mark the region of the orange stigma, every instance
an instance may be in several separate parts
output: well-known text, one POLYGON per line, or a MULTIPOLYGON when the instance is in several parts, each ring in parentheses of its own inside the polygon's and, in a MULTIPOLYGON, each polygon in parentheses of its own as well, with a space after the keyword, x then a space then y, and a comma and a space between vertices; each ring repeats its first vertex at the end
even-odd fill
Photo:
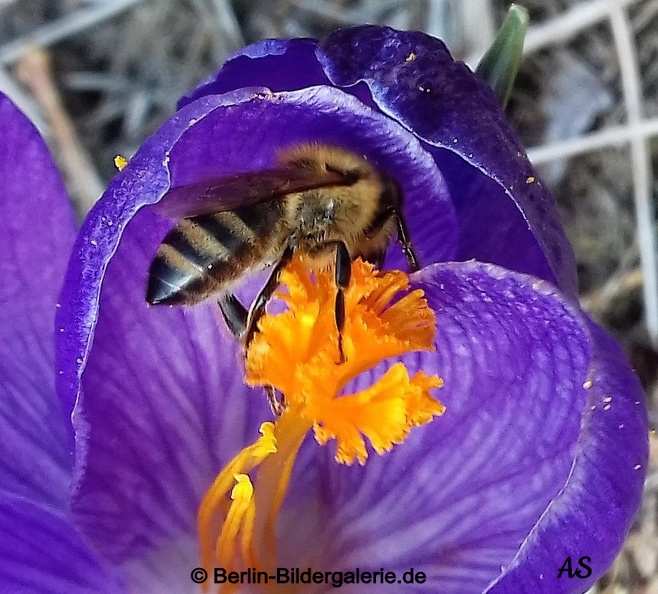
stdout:
POLYGON ((427 423, 446 410, 428 391, 442 386, 442 379, 418 371, 411 378, 403 362, 395 362, 365 390, 349 394, 344 393, 346 386, 359 375, 370 372, 381 362, 413 351, 432 350, 436 320, 420 289, 408 291, 409 277, 401 271, 376 271, 372 265, 358 259, 353 262, 350 283, 345 292, 345 325, 341 335, 344 358, 340 359, 334 309, 336 290, 331 271, 311 273, 299 260, 294 260, 283 272, 280 280, 288 292, 279 296, 288 306, 283 313, 263 316, 246 355, 246 384, 253 386, 272 386, 283 395, 284 411, 273 423, 263 423, 259 440, 238 453, 221 472, 205 496, 200 508, 198 518, 202 565, 210 572, 215 565, 235 570, 246 567, 266 570, 276 567, 276 519, 289 485, 296 456, 307 434, 312 430, 320 446, 336 439, 336 462, 346 464, 365 464, 368 458, 367 442, 378 455, 402 443, 413 427, 427 423))

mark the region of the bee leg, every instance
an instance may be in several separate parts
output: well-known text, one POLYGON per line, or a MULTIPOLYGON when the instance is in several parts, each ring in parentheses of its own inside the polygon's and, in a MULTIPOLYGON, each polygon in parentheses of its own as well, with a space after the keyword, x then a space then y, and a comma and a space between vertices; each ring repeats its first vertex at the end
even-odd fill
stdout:
MULTIPOLYGON (((236 339, 241 340, 245 334, 247 326, 248 311, 237 298, 234 294, 228 293, 221 296, 218 302, 219 307, 227 326, 236 339)), ((276 392, 273 386, 266 385, 264 389, 269 404, 273 414, 277 417, 281 415, 285 407, 283 399, 277 398, 276 392)))
POLYGON ((382 270, 383 268, 386 255, 386 252, 381 252, 383 253, 376 255, 378 256, 371 261, 370 262, 374 265, 377 270, 382 270))
POLYGON ((288 245, 285 249, 280 259, 274 267, 267 281, 250 307, 246 323, 246 328, 243 339, 243 348, 246 351, 254 336, 257 330, 257 323, 264 314, 266 305, 273 295, 279 284, 279 278, 282 271, 291 260, 294 252, 293 246, 288 245))
POLYGON ((420 268, 417 257, 413 249, 410 239, 406 223, 400 210, 396 210, 396 217, 398 232, 398 241, 401 243, 403 252, 408 263, 409 268, 411 272, 416 272, 420 268))
POLYGON ((278 398, 274 387, 268 385, 264 387, 267 398, 269 404, 273 414, 276 417, 280 417, 285 409, 285 399, 282 395, 281 399, 278 398))
POLYGON ((219 298, 218 303, 221 313, 228 328, 236 339, 241 340, 245 333, 247 328, 248 311, 233 293, 226 293, 219 298))
POLYGON ((344 291, 348 287, 351 274, 351 258, 345 243, 341 242, 336 242, 336 249, 335 279, 337 290, 335 302, 335 318, 338 336, 339 363, 345 362, 345 356, 343 351, 342 334, 345 323, 345 302, 344 291))

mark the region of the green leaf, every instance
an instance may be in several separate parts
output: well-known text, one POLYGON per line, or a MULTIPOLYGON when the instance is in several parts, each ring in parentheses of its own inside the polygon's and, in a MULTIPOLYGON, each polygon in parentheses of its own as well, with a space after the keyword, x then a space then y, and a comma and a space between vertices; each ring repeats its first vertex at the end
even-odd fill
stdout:
POLYGON ((500 103, 503 107, 507 104, 521 60, 524 41, 529 19, 527 10, 522 6, 511 4, 505 19, 494 41, 477 66, 476 73, 486 80, 496 94, 500 103))

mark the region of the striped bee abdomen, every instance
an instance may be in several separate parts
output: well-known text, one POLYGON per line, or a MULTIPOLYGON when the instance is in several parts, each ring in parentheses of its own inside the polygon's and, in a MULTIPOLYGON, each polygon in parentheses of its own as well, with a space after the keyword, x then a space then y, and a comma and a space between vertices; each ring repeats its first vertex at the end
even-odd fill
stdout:
POLYGON ((279 205, 277 201, 269 201, 234 210, 196 216, 180 220, 168 234, 160 245, 150 268, 147 292, 147 302, 151 304, 191 304, 199 302, 213 293, 222 291, 227 285, 258 264, 267 264, 268 259, 278 257, 270 254, 278 232, 279 205))

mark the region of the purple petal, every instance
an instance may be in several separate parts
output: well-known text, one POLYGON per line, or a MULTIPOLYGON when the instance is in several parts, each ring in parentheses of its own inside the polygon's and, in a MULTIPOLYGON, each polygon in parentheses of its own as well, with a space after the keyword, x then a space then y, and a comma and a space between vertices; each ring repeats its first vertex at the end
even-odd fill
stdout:
POLYGON ((93 554, 76 531, 68 518, 51 509, 17 497, 0 495, 0 523, 2 530, 0 541, 0 591, 8 593, 33 594, 119 594, 126 591, 116 575, 93 554))
POLYGON ((341 87, 359 88, 361 83, 367 85, 378 108, 401 123, 429 145, 453 195, 460 225, 460 245, 455 259, 479 259, 555 281, 564 292, 571 296, 576 296, 576 274, 574 256, 560 223, 554 199, 537 176, 525 155, 525 151, 510 128, 492 90, 463 64, 454 61, 441 41, 419 32, 403 32, 384 27, 364 26, 336 31, 327 37, 318 47, 318 58, 332 83, 341 87))
POLYGON ((82 394, 74 412, 79 460, 86 465, 76 475, 77 487, 73 503, 77 525, 104 555, 143 583, 163 578, 164 559, 153 555, 153 550, 190 561, 178 574, 181 584, 189 586, 189 572, 195 565, 196 548, 188 543, 194 531, 196 510, 209 481, 238 449, 256 437, 259 424, 269 415, 263 392, 246 388, 242 382, 242 367, 236 342, 224 329, 215 303, 193 308, 147 308, 144 299, 145 275, 157 234, 157 220, 145 209, 134 218, 135 228, 150 228, 144 222, 155 222, 152 234, 133 234, 130 224, 106 272, 97 324, 81 382, 82 394), (146 558, 152 559, 154 575, 144 578, 146 558))
POLYGON ((328 85, 328 80, 315 56, 317 41, 310 39, 268 39, 249 45, 227 60, 220 70, 189 94, 180 99, 178 103, 179 109, 191 102, 206 95, 221 94, 247 87, 266 87, 273 91, 290 91, 318 85, 328 85))
MULTIPOLYGON (((581 592, 611 564, 638 508, 647 461, 647 419, 642 390, 615 343, 561 297, 550 284, 484 263, 434 265, 418 274, 416 284, 424 289, 437 318, 436 353, 407 356, 408 367, 442 375, 445 384, 435 395, 447 406, 446 414, 429 425, 413 430, 409 440, 383 457, 373 455, 364 468, 338 466, 312 442, 306 444, 280 532, 286 564, 334 570, 360 568, 425 571, 429 580, 421 587, 408 586, 409 592, 475 593, 490 592, 581 592), (558 571, 567 557, 591 556, 593 573, 588 579, 557 579, 558 571), (314 509, 315 527, 308 533, 303 518, 314 509)), ((371 373, 356 382, 361 388, 374 381, 371 373)), ((380 587, 358 587, 357 592, 378 592, 380 587)))
POLYGON ((579 581, 578 590, 589 587, 610 566, 621 547, 640 503, 643 482, 647 469, 647 425, 645 399, 636 377, 630 370, 620 347, 607 333, 590 321, 587 325, 593 339, 593 354, 588 377, 591 383, 573 467, 565 486, 552 503, 550 508, 537 524, 505 573, 488 591, 492 594, 515 593, 519 591, 518 584, 523 583, 528 591, 564 592, 568 590, 551 562, 556 559, 563 562, 570 556, 573 561, 573 569, 585 574, 579 581), (586 568, 578 566, 578 559, 583 556, 590 557, 584 561, 593 569, 591 575, 587 575, 586 568))
MULTIPOLYGON (((247 92, 203 98, 183 108, 151 138, 112 183, 82 227, 68 271, 57 327, 65 330, 58 335, 59 390, 64 401, 74 404, 73 423, 76 431, 75 516, 85 534, 112 561, 133 569, 136 581, 145 569, 146 560, 178 550, 194 530, 195 511, 204 490, 228 458, 254 438, 261 420, 270 417, 262 393, 245 389, 242 383, 242 370, 234 340, 228 338, 213 302, 190 309, 148 308, 145 301, 148 267, 159 243, 174 223, 146 206, 158 203, 170 187, 178 187, 213 174, 219 176, 272 167, 277 147, 309 139, 344 142, 398 172, 410 199, 421 204, 434 203, 437 234, 424 242, 448 256, 454 244, 452 212, 433 162, 414 139, 389 119, 364 108, 355 98, 325 86, 311 91, 265 95, 247 92)), ((427 207, 422 207, 408 222, 422 234, 427 207)), ((162 202, 187 199, 183 191, 166 196, 162 202)), ((396 244, 390 250, 402 259, 396 244)))
POLYGON ((0 95, 0 253, 2 280, 0 284, 0 436, 0 481, 3 491, 61 508, 67 499, 71 464, 63 414, 55 393, 53 342, 55 306, 68 255, 75 234, 73 216, 63 184, 47 148, 34 127, 4 95, 0 95))

